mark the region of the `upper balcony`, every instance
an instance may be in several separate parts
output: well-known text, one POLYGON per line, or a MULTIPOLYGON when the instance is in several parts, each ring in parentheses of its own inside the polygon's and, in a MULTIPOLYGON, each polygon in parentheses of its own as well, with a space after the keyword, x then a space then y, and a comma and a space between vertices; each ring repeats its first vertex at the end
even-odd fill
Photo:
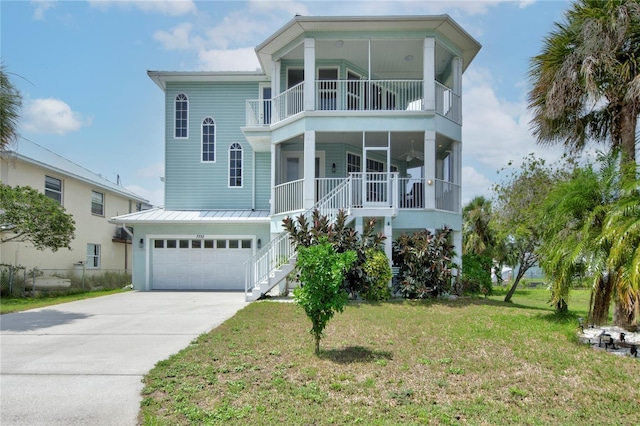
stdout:
MULTIPOLYGON (((315 80, 314 96, 315 104, 313 110, 346 112, 365 111, 426 111, 424 80, 315 80)), ((246 127, 264 127, 273 125, 300 114, 304 111, 305 82, 301 82, 272 99, 255 99, 246 101, 246 127)), ((461 97, 444 84, 436 81, 434 85, 435 101, 435 113, 449 119, 457 124, 461 124, 461 97)))

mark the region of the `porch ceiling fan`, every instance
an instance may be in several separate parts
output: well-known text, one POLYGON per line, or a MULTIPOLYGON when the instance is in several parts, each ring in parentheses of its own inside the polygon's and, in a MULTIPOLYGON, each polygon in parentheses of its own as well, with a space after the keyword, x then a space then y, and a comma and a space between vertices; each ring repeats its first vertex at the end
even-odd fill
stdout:
POLYGON ((415 159, 421 160, 425 160, 423 154, 419 152, 414 150, 414 142, 412 139, 411 144, 411 150, 401 155, 401 158, 404 158, 407 163, 408 163, 415 159))

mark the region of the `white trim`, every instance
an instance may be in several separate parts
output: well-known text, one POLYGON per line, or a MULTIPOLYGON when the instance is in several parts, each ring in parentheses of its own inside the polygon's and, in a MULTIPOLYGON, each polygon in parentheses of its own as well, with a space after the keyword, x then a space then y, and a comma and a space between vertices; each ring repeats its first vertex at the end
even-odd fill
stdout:
POLYGON ((228 188, 235 189, 240 189, 244 187, 244 167, 245 169, 244 160, 244 149, 242 145, 238 142, 234 142, 229 146, 228 153, 227 181, 228 188), (237 186, 230 186, 231 176, 231 152, 234 145, 237 144, 240 148, 240 160, 241 168, 240 166, 241 180, 241 185, 237 186))
MULTIPOLYGON (((200 157, 200 162, 202 163, 213 164, 217 162, 217 126, 216 121, 212 116, 207 116, 202 119, 200 127, 200 146, 201 150, 200 157), (204 144, 203 139, 205 122, 208 118, 213 122, 213 154, 214 160, 203 160, 204 150, 204 144)), ((210 126, 212 124, 206 124, 210 126)))
POLYGON ((173 99, 173 139, 180 140, 189 139, 189 123, 190 103, 188 95, 182 92, 175 95, 173 99), (177 99, 180 95, 184 95, 186 98, 187 105, 186 109, 187 113, 186 124, 186 136, 182 136, 178 137, 176 135, 176 113, 177 113, 176 109, 176 105, 177 99))
MULTIPOLYGON (((256 254, 257 242, 257 235, 242 235, 234 234, 230 235, 208 234, 148 234, 143 238, 143 243, 145 251, 145 278, 144 289, 148 291, 152 290, 150 283, 151 257, 150 252, 151 254, 153 248, 150 243, 152 240, 161 239, 176 239, 174 240, 187 239, 191 240, 194 239, 227 239, 225 240, 234 239, 248 239, 252 240, 252 256, 256 254), (199 236, 202 238, 194 238, 199 236)), ((220 250, 240 250, 226 248, 224 249, 217 249, 220 250)))

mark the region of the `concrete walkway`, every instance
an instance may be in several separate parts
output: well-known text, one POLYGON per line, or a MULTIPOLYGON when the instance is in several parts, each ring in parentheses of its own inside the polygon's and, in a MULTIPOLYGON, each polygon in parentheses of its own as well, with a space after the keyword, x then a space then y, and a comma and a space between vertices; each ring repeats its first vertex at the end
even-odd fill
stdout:
POLYGON ((219 325, 246 305, 243 293, 223 292, 129 292, 0 316, 0 426, 19 425, 135 425, 141 399, 142 377, 158 362, 186 347, 193 339, 219 325))

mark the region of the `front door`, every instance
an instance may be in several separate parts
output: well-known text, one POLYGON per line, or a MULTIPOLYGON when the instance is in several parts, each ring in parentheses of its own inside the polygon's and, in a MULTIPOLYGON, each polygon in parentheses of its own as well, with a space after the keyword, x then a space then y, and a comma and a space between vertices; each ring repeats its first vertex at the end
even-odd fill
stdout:
POLYGON ((366 168, 363 181, 364 205, 370 207, 380 207, 389 205, 390 197, 390 189, 386 164, 385 162, 378 160, 381 158, 387 158, 387 148, 365 148, 365 160, 366 168))

